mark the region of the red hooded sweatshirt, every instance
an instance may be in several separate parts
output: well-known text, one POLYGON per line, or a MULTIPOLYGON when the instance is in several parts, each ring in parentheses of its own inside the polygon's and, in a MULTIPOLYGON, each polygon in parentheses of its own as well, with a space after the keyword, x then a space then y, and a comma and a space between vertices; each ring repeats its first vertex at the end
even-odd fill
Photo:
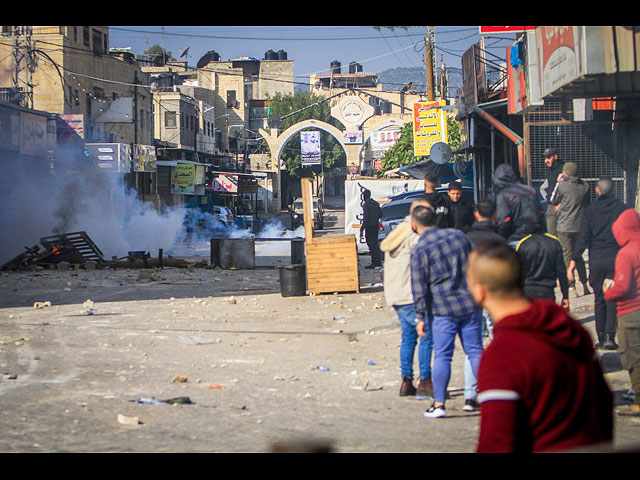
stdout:
POLYGON ((640 296, 639 292, 640 280, 640 217, 634 209, 628 209, 621 213, 618 218, 612 225, 612 232, 617 242, 621 247, 617 254, 615 262, 615 270, 614 285, 605 292, 605 300, 616 302, 618 316, 640 310, 640 296))
POLYGON ((478 374, 478 397, 481 413, 481 424, 477 451, 481 453, 494 452, 524 453, 569 450, 588 445, 610 442, 613 436, 613 396, 605 380, 588 332, 563 309, 552 301, 537 299, 527 311, 504 318, 494 324, 494 338, 483 353, 478 374))

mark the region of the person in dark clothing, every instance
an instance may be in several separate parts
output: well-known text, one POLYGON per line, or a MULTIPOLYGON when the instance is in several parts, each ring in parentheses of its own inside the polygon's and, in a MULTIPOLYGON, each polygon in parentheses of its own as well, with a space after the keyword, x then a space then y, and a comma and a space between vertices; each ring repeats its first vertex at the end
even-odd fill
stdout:
POLYGON ((496 207, 495 202, 489 199, 479 201, 475 206, 474 211, 475 221, 467 232, 467 236, 471 241, 474 247, 484 243, 492 242, 501 243, 505 243, 505 239, 497 233, 497 227, 495 222, 496 216, 496 207))
POLYGON ((463 191, 461 183, 456 181, 449 184, 448 191, 449 209, 452 213, 454 223, 453 227, 467 233, 474 221, 474 206, 466 201, 463 196, 463 191))
POLYGON ((574 271, 585 250, 589 250, 589 282, 594 290, 595 324, 598 341, 596 347, 614 351, 617 347, 615 340, 617 319, 615 302, 609 302, 604 299, 603 284, 606 279, 613 279, 615 272, 615 258, 619 250, 619 246, 612 232, 612 224, 627 207, 613 195, 614 183, 609 177, 602 177, 597 183, 595 188, 597 197, 585 210, 582 220, 573 256, 566 271, 570 281, 574 276, 574 271))
POLYGON ((364 236, 371 255, 371 264, 364 268, 369 269, 382 266, 382 253, 380 249, 378 237, 379 227, 379 223, 382 216, 382 212, 378 202, 371 198, 371 192, 368 190, 364 190, 363 195, 364 202, 363 205, 363 218, 360 230, 360 238, 364 236))
POLYGON ((427 174, 424 179, 425 194, 421 197, 431 204, 435 208, 437 217, 436 224, 439 228, 454 228, 455 221, 447 199, 436 190, 440 185, 438 177, 433 174, 427 174))
MULTIPOLYGON (((540 194, 543 200, 549 202, 551 195, 555 188, 558 178, 562 173, 564 165, 563 161, 559 159, 556 149, 551 146, 544 151, 544 161, 547 168, 547 173, 545 181, 540 188, 540 194)), ((547 232, 557 237, 557 226, 556 211, 554 206, 548 203, 545 216, 546 218, 547 232)))
POLYGON ((496 168, 493 177, 493 181, 498 190, 496 198, 496 208, 498 233, 505 238, 510 245, 514 247, 524 237, 535 232, 546 231, 544 212, 541 205, 536 191, 532 187, 522 184, 510 166, 503 163, 496 168))
POLYGON ((562 296, 561 306, 569 311, 569 283, 567 277, 562 246, 558 238, 548 233, 542 232, 536 232, 525 237, 517 244, 516 249, 520 256, 524 270, 524 295, 530 299, 549 299, 555 301, 555 286, 559 280, 562 296))

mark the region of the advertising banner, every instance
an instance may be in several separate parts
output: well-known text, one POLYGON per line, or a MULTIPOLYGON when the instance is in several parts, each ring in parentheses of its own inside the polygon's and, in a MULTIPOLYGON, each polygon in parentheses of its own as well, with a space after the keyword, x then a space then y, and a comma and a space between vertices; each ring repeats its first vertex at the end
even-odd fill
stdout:
POLYGON ((213 190, 217 192, 237 193, 238 191, 237 177, 228 176, 222 175, 218 175, 218 177, 214 179, 213 184, 213 190))
POLYGON ((195 165, 189 164, 178 164, 172 168, 171 187, 171 194, 195 194, 195 180, 196 172, 195 165))
POLYGON ((432 145, 439 142, 448 143, 448 135, 446 115, 445 111, 441 107, 446 106, 446 101, 423 102, 416 102, 413 106, 413 120, 414 152, 415 156, 429 156, 432 145))
POLYGON ((134 147, 134 171, 139 172, 155 172, 157 169, 157 162, 156 150, 154 146, 136 144, 134 147))
POLYGON ((321 163, 321 154, 320 131, 304 131, 300 133, 301 146, 302 164, 303 166, 308 165, 316 165, 321 163))
POLYGON ((400 132, 399 128, 394 130, 377 130, 371 133, 371 146, 372 150, 377 151, 386 151, 395 145, 395 144, 400 137, 400 132))

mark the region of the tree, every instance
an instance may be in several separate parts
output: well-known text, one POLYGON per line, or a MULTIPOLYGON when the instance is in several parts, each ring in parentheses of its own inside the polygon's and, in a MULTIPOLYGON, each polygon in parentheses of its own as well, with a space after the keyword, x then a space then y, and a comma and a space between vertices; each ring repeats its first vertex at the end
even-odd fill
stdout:
MULTIPOLYGON (((379 173, 381 175, 386 171, 413 164, 424 159, 424 157, 415 157, 414 152, 413 123, 406 123, 401 130, 401 135, 395 145, 386 152, 381 159, 382 169, 379 173)), ((460 148, 460 126, 453 116, 447 115, 448 140, 448 144, 454 151, 460 148)))
POLYGON ((144 51, 143 56, 148 56, 153 57, 164 54, 166 59, 169 61, 173 61, 177 60, 173 57, 171 52, 167 51, 161 46, 158 44, 154 44, 144 51))
MULTIPOLYGON (((271 116, 285 117, 278 129, 283 131, 295 124, 308 119, 316 119, 343 129, 341 124, 331 116, 329 103, 324 97, 308 92, 297 91, 293 95, 278 93, 271 98, 271 116)), ((346 165, 346 155, 341 146, 332 135, 321 130, 321 156, 322 166, 318 165, 303 167, 299 137, 294 135, 282 148, 281 159, 284 163, 289 174, 297 178, 311 176, 320 172, 322 168, 327 169, 337 166, 346 165)))

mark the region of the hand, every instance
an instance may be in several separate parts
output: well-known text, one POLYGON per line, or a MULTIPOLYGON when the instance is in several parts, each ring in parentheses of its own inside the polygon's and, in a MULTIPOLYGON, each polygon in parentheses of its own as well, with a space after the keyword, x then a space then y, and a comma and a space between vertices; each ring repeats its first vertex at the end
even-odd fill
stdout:
POLYGON ((425 338, 426 336, 425 327, 425 323, 424 321, 420 321, 416 326, 416 330, 419 337, 425 338))
POLYGON ((562 308, 563 308, 568 311, 570 310, 570 304, 569 299, 562 299, 561 304, 562 308))
POLYGON ((573 282, 575 280, 575 276, 573 270, 568 270, 567 273, 567 279, 570 281, 568 282, 573 282))
POLYGON ((557 182, 562 182, 564 179, 565 178, 564 173, 560 173, 557 178, 557 182))

